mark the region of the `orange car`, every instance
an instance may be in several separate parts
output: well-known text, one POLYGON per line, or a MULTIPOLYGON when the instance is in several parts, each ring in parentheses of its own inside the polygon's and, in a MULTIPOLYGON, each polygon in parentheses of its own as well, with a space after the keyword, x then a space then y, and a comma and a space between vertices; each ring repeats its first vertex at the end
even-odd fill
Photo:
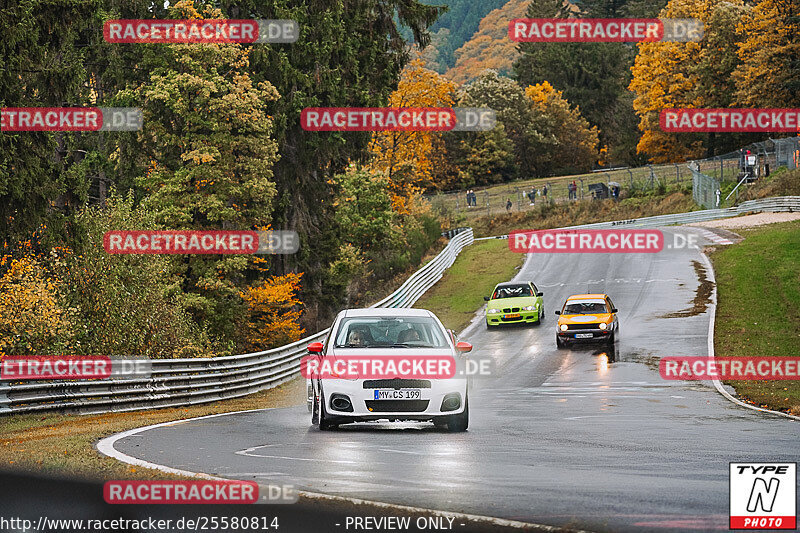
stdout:
POLYGON ((561 311, 554 311, 559 317, 556 327, 556 344, 561 349, 571 342, 592 341, 600 341, 613 345, 619 334, 618 311, 607 294, 580 294, 571 296, 567 299, 561 311))

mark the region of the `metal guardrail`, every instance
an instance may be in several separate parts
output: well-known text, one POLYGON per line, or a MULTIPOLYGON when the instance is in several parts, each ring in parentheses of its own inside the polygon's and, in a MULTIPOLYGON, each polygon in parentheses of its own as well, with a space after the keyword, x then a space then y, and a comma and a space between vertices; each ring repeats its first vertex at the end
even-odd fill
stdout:
MULTIPOLYGON (((152 376, 138 379, 48 381, 0 381, 0 414, 10 414, 54 410, 89 414, 192 405, 238 397, 277 386, 294 378, 300 370, 300 361, 309 343, 321 341, 330 330, 327 329, 290 344, 261 352, 216 358, 152 359, 152 376)), ((462 249, 474 242, 472 228, 466 228, 453 237, 442 252, 407 279, 396 291, 371 307, 382 308, 410 307, 443 276, 444 272, 451 266, 462 249)))
MULTIPOLYGON (((692 212, 662 215, 625 220, 603 222, 572 226, 556 229, 599 229, 632 228, 649 228, 681 224, 687 224, 737 216, 750 212, 800 212, 800 196, 787 196, 744 201, 740 206, 723 209, 710 209, 692 212)), ((477 238, 474 240, 480 240, 504 238, 508 235, 499 235, 501 236, 477 238)))

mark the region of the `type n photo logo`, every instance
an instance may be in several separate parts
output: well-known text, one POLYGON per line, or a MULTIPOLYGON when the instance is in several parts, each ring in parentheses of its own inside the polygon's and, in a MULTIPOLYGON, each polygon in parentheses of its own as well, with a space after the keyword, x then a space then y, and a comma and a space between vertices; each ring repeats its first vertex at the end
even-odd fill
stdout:
POLYGON ((796 529, 796 473, 797 467, 796 463, 730 463, 730 529, 791 530, 796 529))

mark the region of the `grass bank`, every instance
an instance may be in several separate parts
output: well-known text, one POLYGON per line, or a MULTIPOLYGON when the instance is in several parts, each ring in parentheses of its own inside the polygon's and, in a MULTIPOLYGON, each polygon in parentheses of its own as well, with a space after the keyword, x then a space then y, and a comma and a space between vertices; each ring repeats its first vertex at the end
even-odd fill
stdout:
POLYGON ((618 202, 611 200, 582 201, 569 203, 540 203, 534 209, 524 212, 504 214, 489 218, 485 217, 471 221, 476 237, 506 234, 513 229, 547 229, 607 221, 633 219, 648 216, 686 212, 699 209, 693 200, 690 189, 661 195, 650 195, 623 199, 618 202))
MULTIPOLYGON (((746 239, 738 244, 721 248, 711 254, 717 280, 718 302, 715 330, 715 351, 717 357, 748 356, 800 356, 800 222, 794 221, 739 232, 746 239)), ((756 405, 800 415, 800 381, 733 381, 729 382, 741 396, 756 405)))
POLYGON ((484 303, 483 297, 489 295, 495 284, 512 278, 524 260, 524 255, 508 251, 508 240, 497 240, 479 241, 463 250, 449 270, 445 272, 444 277, 416 303, 415 307, 431 310, 441 319, 445 326, 458 332, 467 326, 477 310, 484 303))
POLYGON ((226 412, 271 407, 284 407, 305 403, 305 380, 299 378, 274 389, 260 392, 241 398, 182 408, 171 408, 130 413, 112 413, 97 415, 66 415, 42 413, 0 417, 0 470, 94 480, 121 479, 162 479, 172 477, 158 471, 133 467, 99 454, 94 447, 98 440, 119 432, 152 424, 226 412))

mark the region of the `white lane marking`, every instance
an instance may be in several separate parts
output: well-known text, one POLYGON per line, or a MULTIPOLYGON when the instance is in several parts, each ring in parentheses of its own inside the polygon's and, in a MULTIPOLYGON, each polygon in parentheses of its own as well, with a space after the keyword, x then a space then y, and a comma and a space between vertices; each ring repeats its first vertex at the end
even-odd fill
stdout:
POLYGON ((268 477, 272 478, 277 477, 289 477, 290 474, 282 472, 225 472, 225 475, 230 476, 241 476, 264 477, 268 477))
MULTIPOLYGON (((410 512, 457 519, 519 529, 526 529, 535 528, 539 530, 556 533, 563 530, 563 528, 528 522, 524 522, 487 516, 430 509, 388 503, 356 498, 330 495, 306 491, 298 491, 299 495, 311 499, 345 502, 357 505, 363 505, 405 512, 410 512)), ((189 477, 214 480, 227 480, 225 478, 204 473, 192 472, 165 466, 135 458, 115 449, 114 444, 121 439, 141 433, 156 428, 175 425, 192 421, 251 412, 267 411, 278 408, 266 408, 222 413, 157 424, 137 428, 106 437, 98 442, 96 448, 99 452, 127 464, 148 468, 171 474, 189 477)), ((583 530, 571 530, 575 533, 591 533, 583 530)))
POLYGON ((565 420, 577 420, 589 418, 608 418, 613 417, 617 419, 626 419, 637 422, 646 422, 649 420, 647 418, 637 417, 631 417, 628 415, 607 414, 603 415, 587 415, 568 417, 562 418, 565 420))
POLYGON ((638 381, 610 381, 608 382, 546 382, 542 384, 542 386, 561 387, 586 386, 592 387, 593 386, 626 385, 664 387, 664 383, 658 383, 638 381))
MULTIPOLYGON (((711 303, 709 305, 708 352, 708 356, 711 360, 715 357, 714 342, 714 332, 717 301, 717 286, 715 278, 715 274, 712 263, 706 254, 701 252, 700 254, 706 268, 708 280, 712 283, 711 303)), ((781 416, 795 420, 800 420, 800 416, 796 416, 751 405, 740 400, 731 395, 722 385, 718 379, 713 379, 712 382, 719 393, 732 402, 749 409, 781 416)))
POLYGON ((99 452, 105 455, 116 459, 124 463, 145 468, 149 468, 176 475, 190 477, 195 477, 203 479, 218 480, 224 480, 224 478, 203 473, 197 473, 156 464, 133 457, 118 451, 114 448, 114 444, 118 441, 125 438, 137 435, 149 430, 164 427, 172 427, 186 422, 206 419, 235 414, 263 411, 274 408, 267 409, 256 409, 217 414, 167 422, 137 428, 112 435, 101 440, 97 443, 96 448, 99 452))
POLYGON ((280 459, 297 461, 316 462, 339 464, 346 464, 355 465, 359 463, 356 461, 332 460, 326 459, 293 457, 287 456, 271 455, 249 454, 243 454, 239 452, 234 452, 248 457, 261 458, 280 459))
POLYGON ((584 286, 588 284, 615 283, 672 283, 682 281, 677 278, 655 278, 651 279, 637 278, 615 278, 611 279, 592 280, 577 282, 565 283, 543 284, 537 285, 541 288, 547 288, 571 286, 584 286))

